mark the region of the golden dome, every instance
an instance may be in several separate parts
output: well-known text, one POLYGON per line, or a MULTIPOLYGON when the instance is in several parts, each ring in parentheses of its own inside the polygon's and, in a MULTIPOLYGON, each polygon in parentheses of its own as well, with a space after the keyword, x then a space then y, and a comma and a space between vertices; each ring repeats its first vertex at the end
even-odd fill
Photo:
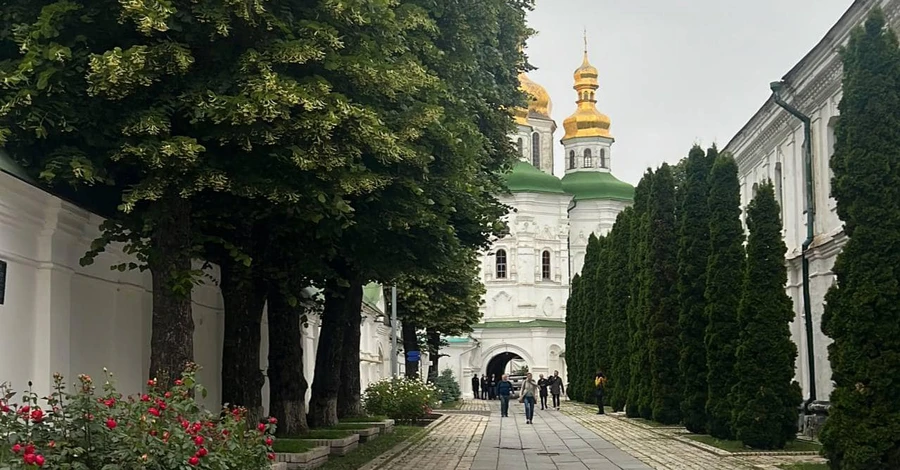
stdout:
POLYGON ((530 126, 527 120, 528 112, 527 108, 520 108, 518 107, 513 109, 513 115, 515 122, 519 125, 526 126, 530 126))
POLYGON ((563 124, 565 131, 564 140, 579 137, 603 137, 612 138, 609 132, 611 123, 609 117, 599 112, 596 107, 596 92, 599 88, 597 69, 589 63, 587 49, 585 48, 583 63, 574 73, 575 84, 573 88, 578 92, 577 107, 576 112, 566 119, 563 124))
POLYGON ((524 72, 519 75, 520 85, 520 89, 527 94, 530 98, 528 109, 528 116, 533 114, 539 117, 549 119, 552 108, 552 103, 549 94, 545 88, 531 80, 524 72))

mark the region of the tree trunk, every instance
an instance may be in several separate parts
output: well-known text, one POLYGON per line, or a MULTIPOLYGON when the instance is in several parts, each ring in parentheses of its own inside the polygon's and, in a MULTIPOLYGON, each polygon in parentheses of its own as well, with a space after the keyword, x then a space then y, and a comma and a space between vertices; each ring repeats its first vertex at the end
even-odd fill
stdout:
MULTIPOLYGON (((335 282, 327 282, 325 290, 325 303, 316 359, 315 372, 308 420, 311 427, 323 427, 332 426, 338 423, 337 406, 338 396, 341 385, 341 373, 344 350, 344 334, 361 312, 357 310, 352 316, 348 315, 353 296, 349 287, 339 285, 335 282)), ((359 285, 359 281, 351 281, 350 286, 359 285)))
POLYGON ((290 307, 276 282, 269 287, 267 308, 269 340, 268 373, 270 389, 270 414, 278 420, 277 431, 278 436, 294 436, 308 432, 305 397, 308 387, 308 383, 304 376, 301 328, 301 313, 299 307, 290 307))
POLYGON ((428 374, 429 381, 434 381, 440 374, 439 368, 440 350, 440 333, 435 331, 432 329, 428 329, 427 333, 429 353, 430 363, 428 374))
MULTIPOLYGON (((417 334, 417 328, 415 324, 409 321, 402 321, 402 336, 404 352, 404 357, 408 357, 406 353, 419 350, 417 334)), ((419 362, 411 362, 407 360, 405 362, 405 374, 407 378, 419 378, 419 362)))
POLYGON ((148 261, 153 284, 150 377, 159 379, 161 383, 170 383, 179 378, 188 363, 192 363, 194 357, 193 338, 194 326, 191 301, 192 281, 185 279, 191 269, 191 251, 192 245, 190 201, 181 198, 176 195, 165 198, 165 210, 161 211, 151 235, 152 253, 148 261))
POLYGON ((248 411, 248 421, 254 423, 263 417, 263 408, 261 390, 266 380, 260 368, 261 319, 266 297, 266 287, 257 274, 258 268, 253 269, 226 256, 220 261, 221 275, 221 290, 224 302, 224 336, 222 362, 222 403, 245 407, 248 411))
POLYGON ((357 416, 361 414, 360 344, 361 336, 361 314, 363 291, 361 282, 350 285, 350 296, 346 305, 347 327, 344 332, 344 342, 342 350, 341 371, 341 384, 338 395, 338 407, 337 414, 339 419, 357 416))

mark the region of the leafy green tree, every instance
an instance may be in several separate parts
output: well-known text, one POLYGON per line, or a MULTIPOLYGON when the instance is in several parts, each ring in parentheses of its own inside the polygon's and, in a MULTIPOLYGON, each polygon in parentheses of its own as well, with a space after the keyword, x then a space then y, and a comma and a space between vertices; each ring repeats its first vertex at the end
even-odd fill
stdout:
POLYGON ((797 348, 791 338, 790 325, 793 318, 792 301, 785 291, 787 273, 784 261, 787 250, 782 238, 781 211, 776 200, 772 183, 768 182, 759 188, 747 211, 748 238, 746 271, 739 311, 740 337, 736 354, 735 371, 739 380, 733 389, 735 435, 747 446, 763 449, 781 449, 796 436, 799 407, 802 399, 799 384, 793 380, 797 348))
POLYGON ((678 320, 677 263, 677 239, 675 213, 675 190, 671 167, 665 163, 654 173, 649 198, 648 267, 648 338, 652 395, 652 418, 656 421, 667 424, 678 424, 681 418, 680 408, 682 387, 680 373, 677 366, 680 353, 678 320))
POLYGON ((683 421, 688 431, 695 433, 705 433, 707 424, 706 406, 708 389, 707 379, 708 375, 705 336, 708 321, 705 296, 707 263, 710 251, 709 218, 709 174, 716 155, 715 147, 711 148, 708 155, 698 146, 694 146, 689 153, 685 165, 685 176, 680 199, 678 269, 679 321, 681 349, 679 366, 684 386, 681 407, 683 421))
POLYGON ((737 380, 734 369, 737 344, 740 332, 737 315, 741 297, 745 254, 743 245, 745 233, 741 222, 740 189, 736 162, 730 155, 724 154, 716 157, 711 170, 709 185, 709 203, 710 251, 706 274, 706 315, 709 322, 705 331, 705 340, 708 371, 708 388, 706 412, 709 421, 707 429, 712 436, 723 439, 732 439, 734 435, 731 423, 733 406, 729 398, 731 391, 737 380))
POLYGON ((628 313, 628 323, 630 332, 631 376, 626 411, 628 417, 642 417, 648 419, 652 417, 652 393, 650 369, 650 356, 648 344, 649 335, 648 300, 649 254, 648 241, 650 230, 649 207, 649 198, 653 175, 653 171, 648 168, 635 190, 634 203, 634 216, 632 220, 632 233, 629 263, 630 277, 632 281, 628 313))
POLYGON ((634 212, 632 208, 628 207, 618 215, 615 223, 609 235, 610 246, 608 275, 606 279, 607 285, 608 332, 607 347, 609 362, 604 371, 607 377, 607 393, 609 404, 615 412, 621 411, 625 408, 630 377, 630 346, 627 309, 629 293, 631 285, 629 271, 629 256, 631 249, 631 231, 634 212))
POLYGON ((887 23, 883 12, 875 8, 863 27, 855 28, 843 53, 843 97, 839 107, 841 116, 835 130, 836 143, 830 166, 833 170, 832 193, 837 202, 837 210, 849 240, 838 257, 833 269, 838 281, 827 294, 822 329, 834 342, 828 347, 835 387, 831 397, 831 408, 821 438, 832 469, 859 470, 881 468, 900 468, 900 305, 896 268, 900 263, 900 256, 895 243, 900 233, 900 217, 897 212, 900 202, 897 191, 900 186, 900 143, 895 124, 900 118, 900 54, 897 37, 887 23))

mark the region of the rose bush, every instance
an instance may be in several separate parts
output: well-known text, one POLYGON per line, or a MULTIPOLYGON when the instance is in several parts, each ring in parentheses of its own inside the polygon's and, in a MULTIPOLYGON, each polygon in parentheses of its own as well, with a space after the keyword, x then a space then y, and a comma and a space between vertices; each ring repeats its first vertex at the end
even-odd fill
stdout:
POLYGON ((387 378, 371 384, 364 393, 363 399, 364 407, 369 414, 387 416, 398 421, 407 422, 414 422, 424 417, 431 412, 436 403, 440 392, 434 385, 417 379, 403 378, 387 378))
POLYGON ((23 394, 20 403, 14 403, 15 393, 7 386, 0 386, 0 444, 5 447, 0 455, 0 468, 31 470, 40 467, 80 470, 107 469, 135 469, 166 470, 192 467, 215 470, 236 469, 261 470, 267 468, 274 457, 272 446, 276 420, 270 417, 266 423, 250 423, 245 420, 246 410, 239 408, 225 409, 217 416, 200 407, 193 398, 195 393, 205 394, 205 389, 194 381, 198 366, 190 364, 171 388, 164 387, 155 380, 148 381, 148 393, 125 398, 117 392, 108 373, 101 391, 96 390, 93 380, 87 375, 79 376, 73 393, 66 392, 63 377, 54 375, 55 391, 51 396, 40 399, 31 390, 23 394))

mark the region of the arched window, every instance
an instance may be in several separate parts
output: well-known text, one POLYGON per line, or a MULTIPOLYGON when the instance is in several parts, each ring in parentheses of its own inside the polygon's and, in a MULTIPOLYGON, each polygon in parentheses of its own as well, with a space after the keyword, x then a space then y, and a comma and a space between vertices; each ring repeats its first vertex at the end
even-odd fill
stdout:
POLYGON ((495 256, 496 258, 496 279, 507 279, 507 254, 505 250, 501 249, 497 251, 495 256))
POLYGON ((549 251, 543 251, 542 256, 542 280, 551 280, 551 255, 549 251))
POLYGON ((532 163, 535 168, 540 168, 540 161, 541 163, 540 154, 540 150, 541 142, 539 133, 535 132, 532 135, 532 163))
POLYGON ((583 167, 586 168, 591 168, 592 166, 592 153, 590 149, 585 149, 584 152, 583 163, 583 167))
POLYGON ((607 168, 606 156, 605 149, 600 149, 600 167, 603 168, 607 168))
POLYGON ((517 144, 518 146, 518 151, 520 155, 520 156, 524 156, 524 143, 522 138, 518 138, 517 144))
POLYGON ((569 169, 573 169, 576 167, 575 163, 575 159, 576 159, 574 150, 571 150, 569 154, 569 169))

